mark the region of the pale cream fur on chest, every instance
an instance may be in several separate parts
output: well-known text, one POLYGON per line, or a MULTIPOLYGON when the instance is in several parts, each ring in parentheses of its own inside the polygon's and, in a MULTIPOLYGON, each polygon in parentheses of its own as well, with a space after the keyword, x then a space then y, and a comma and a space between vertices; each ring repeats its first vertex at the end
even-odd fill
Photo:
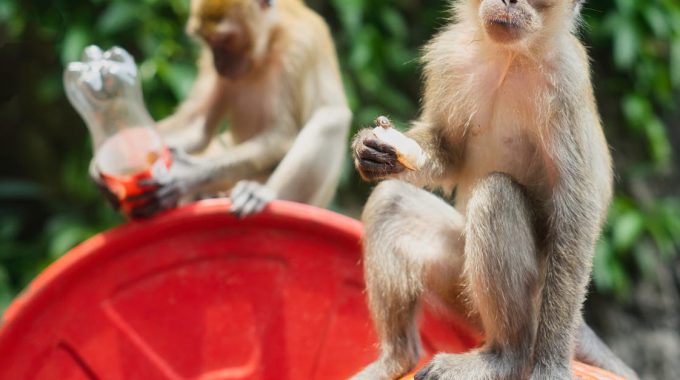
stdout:
POLYGON ((270 84, 265 80, 232 86, 229 90, 228 95, 230 99, 227 111, 227 117, 233 141, 236 144, 241 143, 261 133, 264 129, 269 128, 275 119, 275 115, 272 114, 272 110, 280 109, 270 102, 276 101, 270 97, 262 97, 263 90, 270 84))
POLYGON ((466 116, 464 149, 461 168, 457 174, 456 182, 458 186, 457 206, 464 210, 473 187, 481 179, 496 171, 507 174, 532 192, 541 193, 545 191, 545 176, 543 162, 541 158, 543 148, 539 132, 544 129, 540 115, 545 114, 550 104, 549 86, 542 72, 518 60, 513 61, 497 59, 469 69, 470 80, 465 82, 476 84, 468 87, 462 86, 461 92, 468 92, 468 96, 477 96, 477 102, 464 102, 464 107, 458 111, 466 116), (474 103, 474 107, 466 106, 474 103))

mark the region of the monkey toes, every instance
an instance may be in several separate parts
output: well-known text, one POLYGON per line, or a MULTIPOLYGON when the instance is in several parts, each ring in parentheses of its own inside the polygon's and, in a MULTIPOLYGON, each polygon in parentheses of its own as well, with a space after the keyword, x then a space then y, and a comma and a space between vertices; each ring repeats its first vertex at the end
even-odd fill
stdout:
POLYGON ((379 140, 370 129, 366 129, 359 132, 352 145, 355 166, 363 178, 368 181, 385 179, 390 175, 401 173, 407 168, 399 162, 396 148, 379 140))
POLYGON ((426 366, 416 373, 414 380, 477 380, 500 379, 521 379, 529 377, 528 371, 522 374, 522 366, 517 365, 504 356, 486 352, 474 352, 463 354, 438 354, 426 366))
POLYGON ((230 208, 230 212, 240 218, 241 218, 258 213, 264 209, 272 200, 276 198, 274 191, 267 187, 256 182, 244 180, 238 183, 231 192, 232 207, 230 208))

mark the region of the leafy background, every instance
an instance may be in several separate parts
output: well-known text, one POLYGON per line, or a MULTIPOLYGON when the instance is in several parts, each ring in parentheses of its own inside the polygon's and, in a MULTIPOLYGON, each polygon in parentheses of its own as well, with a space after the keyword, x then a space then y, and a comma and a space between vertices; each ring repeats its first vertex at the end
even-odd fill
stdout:
MULTIPOLYGON (((168 115, 186 95, 195 76, 196 44, 182 31, 188 12, 188 0, 0 0, 0 219, 0 311, 39 272, 82 240, 124 221, 106 206, 86 176, 91 151, 86 128, 64 98, 60 75, 66 62, 76 60, 85 46, 94 43, 106 48, 118 44, 133 53, 140 66, 147 105, 155 119, 168 115)), ((625 356, 650 378, 680 378, 680 370, 663 357, 680 357, 679 293, 680 204, 677 149, 680 145, 679 91, 680 87, 680 3, 676 0, 592 0, 585 5, 581 34, 593 57, 593 75, 599 104, 616 163, 616 197, 611 208, 609 222, 597 248, 593 278, 593 293, 587 309, 589 318, 625 356), (668 330, 673 340, 661 344, 658 355, 651 347, 659 341, 625 334, 628 328, 653 335, 668 330), (651 352, 649 360, 642 358, 642 350, 651 352)), ((355 116, 354 129, 369 125, 377 114, 388 114, 403 126, 417 114, 420 89, 418 48, 447 21, 447 1, 389 0, 318 0, 307 2, 325 16, 332 27, 341 60, 346 90, 355 116)), ((369 190, 352 171, 348 161, 334 209, 355 216, 369 190)))

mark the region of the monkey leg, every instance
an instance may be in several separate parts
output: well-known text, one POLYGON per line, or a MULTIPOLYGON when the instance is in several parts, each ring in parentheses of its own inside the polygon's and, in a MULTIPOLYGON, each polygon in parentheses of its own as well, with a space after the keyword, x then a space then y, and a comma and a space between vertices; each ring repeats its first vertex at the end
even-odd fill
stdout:
POLYGON ((403 182, 395 181, 385 181, 374 190, 365 207, 362 219, 365 224, 364 251, 364 265, 369 306, 380 340, 380 358, 356 375, 354 379, 376 380, 395 379, 407 373, 417 364, 420 354, 420 344, 416 321, 416 314, 421 296, 427 284, 425 278, 429 276, 433 267, 437 267, 437 273, 442 273, 443 268, 448 268, 446 275, 455 280, 462 270, 462 259, 464 222, 462 216, 452 207, 432 194, 403 182))
POLYGON ((485 345, 477 351, 461 355, 439 354, 415 376, 416 380, 528 379, 532 369, 532 352, 538 317, 538 292, 540 287, 539 264, 533 221, 528 198, 520 187, 505 174, 491 174, 479 182, 474 189, 467 207, 464 275, 468 285, 469 297, 481 319, 485 334, 485 345))

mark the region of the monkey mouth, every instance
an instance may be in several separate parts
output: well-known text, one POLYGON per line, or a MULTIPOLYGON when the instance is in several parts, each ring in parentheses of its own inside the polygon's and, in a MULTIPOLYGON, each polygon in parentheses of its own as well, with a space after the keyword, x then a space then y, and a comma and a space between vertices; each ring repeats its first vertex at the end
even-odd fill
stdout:
POLYGON ((522 20, 510 13, 500 13, 502 14, 497 14, 486 21, 486 31, 493 40, 499 43, 512 43, 522 39, 526 32, 525 25, 521 22, 522 20))
POLYGON ((506 13, 501 13, 494 16, 487 22, 492 25, 509 29, 522 29, 522 25, 520 23, 517 19, 517 15, 514 15, 510 12, 506 13))
POLYGON ((244 75, 248 71, 250 66, 248 59, 243 57, 247 54, 243 52, 234 52, 221 48, 212 47, 213 60, 213 64, 218 74, 223 77, 234 79, 244 75))
POLYGON ((508 16, 509 17, 501 17, 491 20, 490 21, 490 25, 491 24, 509 29, 520 29, 521 27, 518 23, 514 21, 508 16))

